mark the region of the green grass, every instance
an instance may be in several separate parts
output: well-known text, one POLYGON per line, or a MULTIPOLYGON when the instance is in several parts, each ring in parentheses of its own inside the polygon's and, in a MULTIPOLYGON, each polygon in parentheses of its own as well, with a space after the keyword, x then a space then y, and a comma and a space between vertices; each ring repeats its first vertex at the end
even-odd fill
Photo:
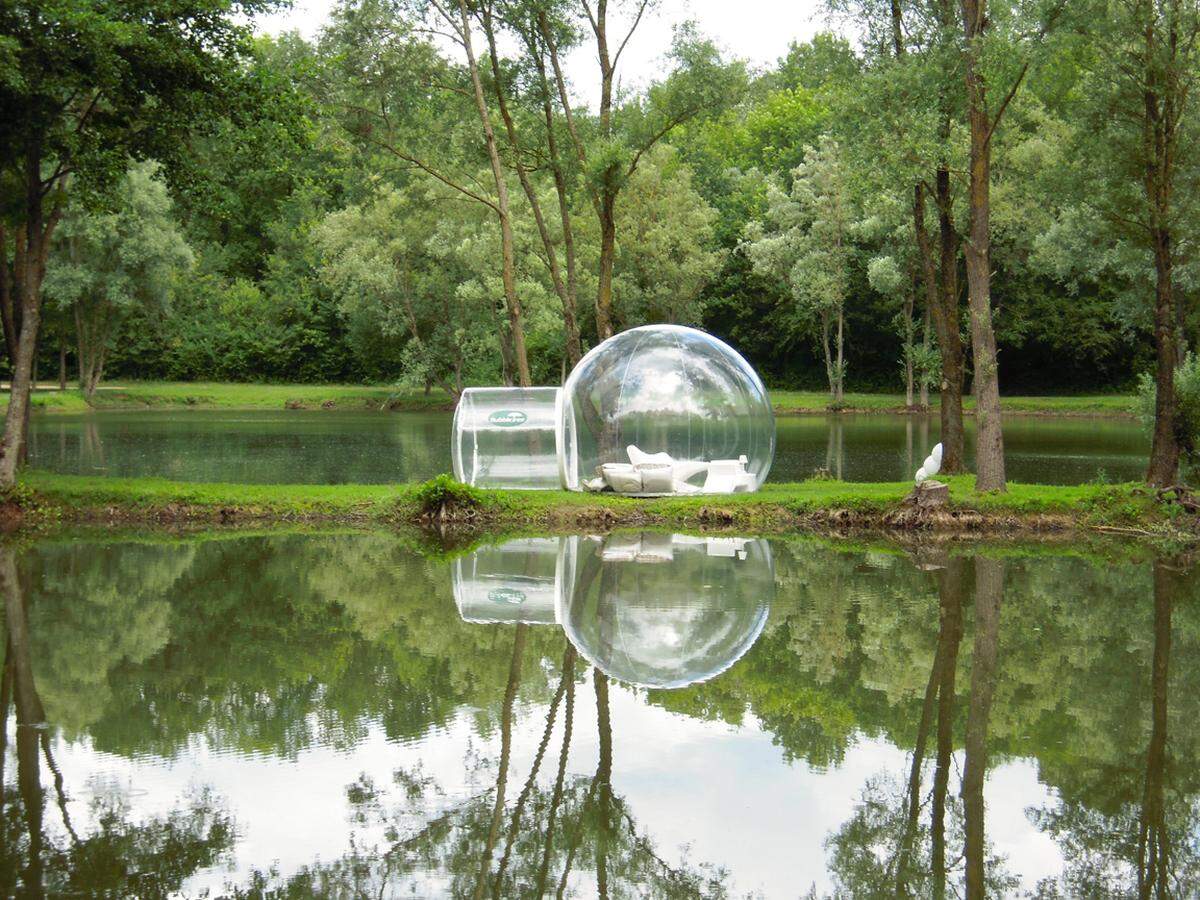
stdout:
MULTIPOLYGON (((832 526, 880 527, 911 490, 909 483, 850 483, 827 480, 767 485, 755 494, 647 499, 556 491, 509 491, 469 489, 443 477, 424 484, 386 485, 266 485, 182 483, 153 478, 114 478, 27 471, 22 474, 19 499, 32 520, 135 522, 139 521, 326 522, 411 524, 445 504, 447 520, 456 525, 482 529, 534 526, 562 529, 599 526, 642 525, 739 528, 765 532, 832 526)), ((1167 517, 1160 507, 1136 492, 1136 484, 1056 486, 1011 484, 1006 494, 976 493, 973 476, 948 477, 953 512, 975 514, 981 527, 1092 525, 1157 526, 1167 517)), ((941 522, 938 527, 955 528, 955 522, 941 522)))
MULTIPOLYGON (((1002 411, 1012 413, 1121 416, 1133 414, 1136 398, 1131 395, 1080 395, 1072 396, 1002 397, 1002 411)), ((829 407, 829 396, 826 392, 771 390, 772 403, 777 413, 800 412, 819 412, 829 407)), ((903 410, 905 397, 901 394, 877 393, 847 393, 845 397, 844 411, 883 412, 903 410)), ((974 411, 975 403, 974 397, 964 397, 964 409, 974 411)), ((935 395, 931 400, 932 408, 937 409, 940 403, 935 395)))
MULTIPOLYGON (((112 387, 102 386, 93 397, 91 408, 100 409, 284 409, 290 406, 307 409, 325 408, 371 410, 385 409, 424 410, 450 409, 454 403, 449 395, 437 389, 427 396, 421 390, 405 390, 390 386, 249 384, 205 382, 142 382, 117 380, 112 387)), ((35 408, 50 412, 83 412, 90 408, 78 389, 37 391, 32 395, 35 408)), ((5 394, 0 406, 8 402, 5 394)))
MULTIPOLYGON (((404 410, 427 410, 450 409, 454 402, 445 391, 433 390, 427 397, 423 391, 402 389, 391 386, 247 384, 204 382, 144 382, 116 380, 113 387, 102 387, 93 398, 94 409, 285 409, 289 404, 307 409, 376 410, 386 408, 404 410)), ((1131 395, 1094 395, 1046 397, 1004 397, 1001 406, 1008 413, 1034 414, 1131 416, 1135 401, 1131 395)), ((823 413, 830 402, 825 392, 775 390, 770 393, 776 413, 823 413)), ((90 408, 77 389, 37 391, 33 396, 34 408, 48 412, 79 413, 90 408)), ((904 409, 904 395, 883 393, 849 393, 845 399, 845 411, 884 412, 904 409)), ((974 398, 967 397, 964 406, 970 412, 974 407, 974 398)), ((0 409, 6 402, 6 395, 0 397, 0 409)))

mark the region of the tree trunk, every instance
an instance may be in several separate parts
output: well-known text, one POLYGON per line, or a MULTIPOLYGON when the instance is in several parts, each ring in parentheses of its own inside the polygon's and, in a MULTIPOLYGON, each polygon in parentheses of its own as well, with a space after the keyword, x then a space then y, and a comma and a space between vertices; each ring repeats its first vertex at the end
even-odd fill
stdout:
MULTIPOLYGON (((548 229, 537 193, 522 159, 520 143, 504 90, 502 74, 499 67, 493 19, 488 4, 482 7, 482 18, 488 45, 493 77, 493 87, 513 158, 513 165, 530 206, 545 254, 553 286, 563 308, 566 354, 576 363, 580 357, 579 334, 573 297, 568 292, 568 288, 563 279, 556 247, 548 229)), ((563 212, 564 231, 570 227, 569 218, 563 212)), ((564 241, 571 240, 564 232, 564 241)), ((552 127, 548 126, 548 133, 552 134, 552 127)))
POLYGON ((964 435, 962 400, 963 372, 963 349, 959 324, 957 263, 959 239, 953 223, 950 175, 947 167, 939 166, 936 175, 936 202, 939 212, 939 247, 936 263, 933 246, 925 229, 925 190, 921 184, 914 189, 913 219, 925 286, 927 311, 931 313, 937 337, 942 373, 940 388, 940 422, 943 457, 941 472, 955 474, 964 471, 964 435))
POLYGON ((821 341, 831 406, 837 403, 837 395, 832 353, 830 345, 830 340, 832 324, 828 312, 821 312, 821 341))
POLYGON ((16 363, 13 370, 9 404, 5 419, 3 442, 0 446, 0 489, 10 487, 15 483, 16 472, 27 431, 33 368, 40 317, 40 303, 41 281, 36 272, 31 272, 23 287, 21 300, 22 324, 17 347, 16 363))
POLYGON ((1180 453, 1176 430, 1176 406, 1174 374, 1178 363, 1176 350, 1170 238, 1161 227, 1153 235, 1156 278, 1155 294, 1156 388, 1154 425, 1150 458, 1146 479, 1151 486, 1166 487, 1176 483, 1180 453))
POLYGON ((473 87, 476 106, 483 129, 486 148, 497 192, 497 216, 500 224, 502 259, 502 280, 509 322, 517 381, 522 388, 532 385, 523 327, 523 313, 516 288, 514 240, 509 199, 503 166, 498 149, 471 38, 471 24, 465 0, 459 0, 458 6, 461 22, 461 35, 473 87))
POLYGON ((915 330, 913 318, 914 306, 914 297, 912 293, 906 293, 904 303, 904 344, 903 351, 904 357, 905 403, 906 409, 912 409, 914 402, 914 366, 913 357, 915 350, 915 330))
POLYGON ((599 277, 596 304, 596 323, 599 340, 603 340, 613 335, 612 308, 612 282, 615 257, 615 205, 616 199, 615 192, 604 194, 600 200, 600 239, 599 277))
POLYGON ((986 25, 986 0, 962 0, 966 61, 966 81, 970 138, 969 183, 969 236, 965 248, 973 360, 973 391, 976 401, 977 431, 976 466, 976 489, 983 491, 1004 491, 1006 487, 1004 451, 1000 411, 998 365, 990 296, 990 140, 995 123, 986 107, 986 85, 981 69, 982 44, 986 25))
POLYGON ((66 390, 67 380, 67 351, 65 338, 60 337, 59 342, 59 358, 58 385, 60 392, 66 390))
MULTIPOLYGON (((923 359, 928 360, 931 310, 926 306, 922 329, 922 352, 923 359)), ((928 375, 927 371, 922 371, 919 393, 919 404, 921 409, 927 412, 929 408, 929 386, 928 375)))
POLYGON ((996 679, 1000 614, 1004 581, 1004 560, 978 555, 976 561, 975 632, 965 740, 965 757, 961 791, 964 805, 965 833, 966 897, 970 900, 982 900, 985 896, 985 876, 984 865, 985 831, 983 790, 988 754, 987 742, 990 711, 996 679))
POLYGON ((839 406, 844 404, 844 374, 845 370, 844 355, 844 315, 843 308, 838 306, 836 322, 837 326, 837 354, 835 375, 836 379, 836 392, 835 401, 839 406))

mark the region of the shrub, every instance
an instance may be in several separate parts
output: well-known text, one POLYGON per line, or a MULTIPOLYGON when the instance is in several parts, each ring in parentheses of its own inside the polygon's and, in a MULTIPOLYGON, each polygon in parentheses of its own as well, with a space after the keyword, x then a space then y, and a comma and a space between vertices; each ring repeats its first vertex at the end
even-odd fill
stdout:
POLYGON ((482 495, 478 489, 457 481, 448 474, 441 474, 419 486, 414 495, 422 513, 426 515, 438 515, 443 509, 448 511, 477 508, 481 503, 482 495))
MULTIPOLYGON (((1176 401, 1175 433, 1181 452, 1181 473, 1186 480, 1194 481, 1200 467, 1200 357, 1196 353, 1188 352, 1174 374, 1176 401)), ((1138 395, 1140 419, 1149 430, 1154 426, 1156 386, 1152 375, 1145 373, 1140 376, 1138 395)))

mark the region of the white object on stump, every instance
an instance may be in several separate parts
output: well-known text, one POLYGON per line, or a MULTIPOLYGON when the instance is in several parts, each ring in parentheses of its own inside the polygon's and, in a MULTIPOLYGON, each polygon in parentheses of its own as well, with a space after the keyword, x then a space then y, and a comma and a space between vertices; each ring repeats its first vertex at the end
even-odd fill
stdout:
POLYGON ((934 446, 931 452, 922 465, 915 474, 915 482, 919 485, 935 475, 939 473, 942 460, 943 448, 940 442, 934 446))

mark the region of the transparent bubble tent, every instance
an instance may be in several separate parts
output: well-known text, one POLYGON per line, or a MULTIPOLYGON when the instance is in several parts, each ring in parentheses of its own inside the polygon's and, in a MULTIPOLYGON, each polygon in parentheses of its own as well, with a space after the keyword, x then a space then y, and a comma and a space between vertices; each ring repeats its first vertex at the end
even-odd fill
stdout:
POLYGON ((476 486, 542 489, 561 487, 576 491, 610 491, 636 496, 733 493, 758 490, 770 471, 775 449, 775 421, 767 393, 755 370, 731 347, 705 332, 677 325, 653 325, 631 329, 602 342, 583 357, 561 388, 484 388, 465 391, 455 414, 452 451, 456 478, 476 486))
POLYGON ((636 686, 676 688, 704 681, 726 670, 747 652, 763 631, 774 595, 774 570, 770 548, 766 540, 653 533, 618 533, 613 535, 514 540, 497 546, 484 546, 456 562, 452 575, 454 597, 463 620, 480 623, 558 624, 583 657, 611 678, 636 686))

